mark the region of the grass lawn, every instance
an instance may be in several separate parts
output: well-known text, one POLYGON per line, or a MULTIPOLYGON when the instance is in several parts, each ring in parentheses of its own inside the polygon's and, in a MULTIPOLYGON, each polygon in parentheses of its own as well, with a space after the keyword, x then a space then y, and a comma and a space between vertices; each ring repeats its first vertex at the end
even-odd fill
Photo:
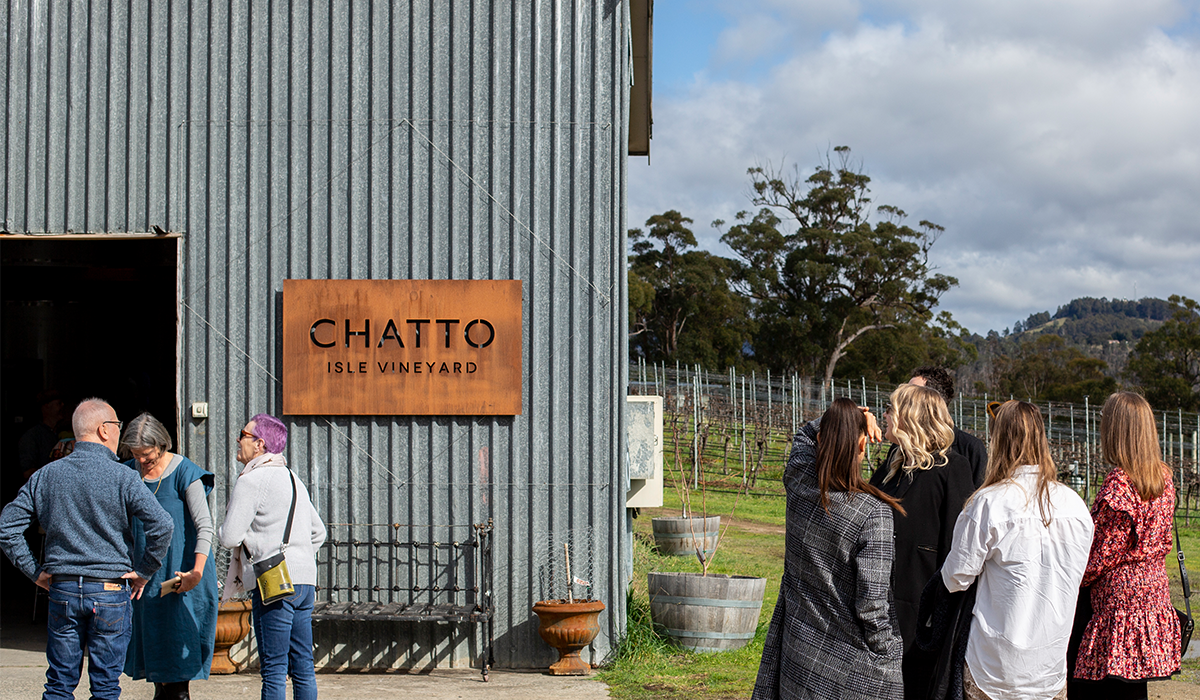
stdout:
POLYGON ((711 654, 683 651, 671 646, 653 631, 650 621, 646 574, 651 571, 675 571, 698 572, 702 569, 695 557, 666 557, 658 555, 653 547, 649 511, 635 521, 634 576, 630 593, 630 634, 617 659, 599 674, 598 679, 608 683, 613 698, 747 698, 753 686, 767 628, 778 594, 783 568, 783 535, 730 527, 723 539, 710 567, 710 572, 766 577, 764 601, 755 638, 740 650, 711 654))
MULTIPOLYGON (((654 631, 650 620, 646 576, 649 571, 700 572, 700 563, 693 557, 663 557, 654 550, 650 518, 681 514, 678 489, 668 486, 663 509, 644 509, 634 523, 634 575, 630 591, 629 634, 614 660, 596 677, 609 685, 612 698, 673 698, 693 700, 710 700, 750 697, 767 629, 774 607, 783 570, 784 544, 784 498, 768 496, 736 496, 731 493, 709 492, 704 498, 708 515, 721 515, 723 531, 736 500, 736 511, 710 567, 710 572, 766 577, 766 592, 755 638, 739 651, 703 654, 679 650, 654 631)), ((1189 577, 1200 594, 1200 523, 1180 530, 1189 577)), ((1166 562, 1175 604, 1183 608, 1178 568, 1173 551, 1166 562)), ((1188 661, 1178 679, 1200 684, 1200 661, 1188 661)), ((733 474, 725 484, 709 482, 712 489, 733 490, 740 477, 733 474)), ((696 516, 701 514, 701 493, 694 494, 692 504, 696 516)), ((781 483, 760 481, 759 489, 773 485, 782 493, 781 483)), ((1200 596, 1193 594, 1192 603, 1200 603, 1200 596)), ((1195 615, 1200 616, 1200 604, 1196 605, 1195 615)))

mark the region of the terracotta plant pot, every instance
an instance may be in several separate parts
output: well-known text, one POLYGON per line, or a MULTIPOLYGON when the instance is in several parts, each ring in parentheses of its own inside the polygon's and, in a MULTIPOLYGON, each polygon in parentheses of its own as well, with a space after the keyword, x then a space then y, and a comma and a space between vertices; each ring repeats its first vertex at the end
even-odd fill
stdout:
POLYGON ((550 675, 588 675, 591 666, 580 658, 580 650, 592 642, 599 632, 598 615, 606 608, 601 601, 587 600, 570 603, 564 600, 545 600, 534 604, 533 611, 539 616, 539 634, 546 643, 559 652, 559 660, 549 667, 550 675))
POLYGON ((230 659, 229 651, 232 646, 242 640, 250 631, 251 600, 232 600, 219 605, 216 628, 214 651, 211 669, 211 674, 235 674, 241 667, 230 659))

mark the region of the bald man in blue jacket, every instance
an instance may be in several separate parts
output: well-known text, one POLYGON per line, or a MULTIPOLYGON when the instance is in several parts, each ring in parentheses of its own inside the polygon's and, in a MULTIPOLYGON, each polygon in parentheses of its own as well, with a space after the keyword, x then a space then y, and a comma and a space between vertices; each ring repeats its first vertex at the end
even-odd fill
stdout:
POLYGON ((77 442, 73 453, 36 471, 11 503, 0 512, 0 547, 15 566, 49 594, 47 657, 48 665, 44 699, 72 699, 80 678, 84 648, 88 650, 91 697, 104 700, 120 698, 119 682, 131 633, 132 599, 140 596, 148 579, 158 570, 169 547, 174 526, 172 519, 142 483, 137 472, 122 465, 116 455, 122 425, 111 406, 100 398, 82 401, 71 419, 77 442), (24 532, 35 521, 46 531, 45 560, 40 567, 25 541, 24 532), (140 519, 145 527, 147 548, 139 562, 132 561, 132 517, 140 519))

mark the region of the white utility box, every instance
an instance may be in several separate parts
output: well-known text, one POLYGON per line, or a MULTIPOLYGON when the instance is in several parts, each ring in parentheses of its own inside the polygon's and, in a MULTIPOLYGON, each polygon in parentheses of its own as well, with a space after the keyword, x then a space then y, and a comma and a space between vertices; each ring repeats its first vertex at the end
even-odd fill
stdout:
POLYGON ((627 437, 630 486, 627 496, 627 508, 661 507, 663 503, 663 398, 658 396, 627 396, 627 437))

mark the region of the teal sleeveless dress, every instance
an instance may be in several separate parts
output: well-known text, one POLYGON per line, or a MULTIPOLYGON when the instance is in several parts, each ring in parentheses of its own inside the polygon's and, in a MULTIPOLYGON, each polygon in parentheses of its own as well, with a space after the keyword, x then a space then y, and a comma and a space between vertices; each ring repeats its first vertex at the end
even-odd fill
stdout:
MULTIPOLYGON (((180 455, 174 455, 179 465, 159 481, 145 481, 148 488, 173 519, 174 527, 171 544, 162 566, 146 586, 140 599, 133 601, 132 635, 128 648, 124 671, 130 677, 158 683, 171 683, 208 679, 213 654, 218 600, 214 555, 210 552, 200 583, 185 594, 172 593, 159 597, 162 582, 174 576, 176 571, 191 571, 195 560, 196 531, 186 503, 186 488, 195 481, 201 479, 207 496, 214 488, 214 475, 180 455)), ((140 561, 145 548, 145 535, 141 520, 133 518, 134 554, 133 561, 140 561)), ((136 461, 131 460, 125 463, 137 470, 136 461)))

